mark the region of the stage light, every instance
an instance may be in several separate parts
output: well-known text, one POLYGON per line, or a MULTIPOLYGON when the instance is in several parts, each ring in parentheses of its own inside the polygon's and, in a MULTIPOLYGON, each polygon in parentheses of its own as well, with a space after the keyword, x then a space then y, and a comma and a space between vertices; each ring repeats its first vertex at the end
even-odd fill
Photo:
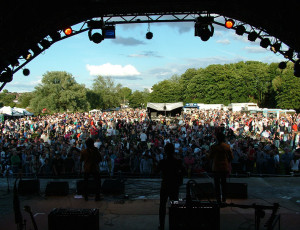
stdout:
POLYGON ((101 36, 103 35, 97 32, 93 34, 92 33, 92 29, 90 29, 88 33, 89 39, 95 43, 98 44, 102 42, 104 38, 105 37, 101 36))
POLYGON ((30 70, 26 68, 24 69, 23 70, 23 74, 24 76, 28 76, 30 74, 30 70))
POLYGON ((153 33, 149 31, 149 32, 146 33, 146 38, 150 40, 153 38, 153 33))
POLYGON ((61 38, 61 34, 57 31, 50 33, 49 35, 52 40, 52 42, 55 42, 60 40, 61 38))
POLYGON ((24 52, 22 55, 23 59, 28 60, 32 57, 32 54, 28 51, 24 52))
POLYGON ((227 19, 225 22, 225 27, 229 29, 230 29, 234 26, 235 22, 231 19, 227 19))
POLYGON ((293 58, 294 50, 290 48, 288 51, 284 52, 284 57, 290 59, 292 59, 293 58))
POLYGON ((114 39, 116 38, 115 31, 115 26, 104 26, 102 30, 102 32, 105 40, 106 39, 114 39))
POLYGON ((40 43, 43 48, 44 49, 48 49, 51 45, 52 44, 48 41, 49 40, 43 39, 40 43))
POLYGON ((13 76, 12 72, 10 68, 8 68, 3 72, 2 73, 0 77, 0 82, 7 83, 12 81, 13 80, 13 76))
POLYGON ((246 29, 243 25, 240 25, 236 27, 236 34, 241 36, 245 33, 246 29))
POLYGON ((194 27, 195 27, 195 36, 196 36, 200 37, 202 41, 208 41, 210 37, 212 37, 214 33, 214 27, 212 26, 213 20, 213 18, 211 17, 198 17, 194 27))
POLYGON ((258 34, 254 31, 253 31, 249 33, 248 38, 249 41, 253 42, 258 38, 258 34))
POLYGON ((275 43, 271 46, 271 50, 275 53, 276 53, 280 50, 281 46, 281 43, 275 42, 277 43, 275 43))
POLYGON ((294 76, 299 77, 300 77, 300 60, 298 59, 294 64, 294 76))
POLYGON ((33 52, 35 56, 36 56, 42 52, 42 50, 36 43, 31 49, 33 52))
POLYGON ((66 28, 63 30, 66 36, 70 36, 73 32, 73 31, 71 27, 67 27, 69 28, 66 28))
POLYGON ((13 68, 14 67, 19 66, 19 62, 18 59, 11 59, 10 64, 13 68))
POLYGON ((280 62, 278 66, 279 68, 283 70, 283 68, 284 70, 287 66, 286 62, 280 62))
POLYGON ((260 46, 264 48, 267 48, 270 44, 270 40, 267 38, 263 38, 260 43, 260 46))

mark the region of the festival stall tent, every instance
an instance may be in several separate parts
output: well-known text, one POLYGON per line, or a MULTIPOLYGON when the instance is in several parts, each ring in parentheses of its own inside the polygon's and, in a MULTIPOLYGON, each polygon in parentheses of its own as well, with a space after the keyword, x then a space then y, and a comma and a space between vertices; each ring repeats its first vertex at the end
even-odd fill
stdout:
POLYGON ((23 114, 17 111, 9 106, 5 106, 0 109, 0 114, 3 114, 5 116, 15 117, 19 116, 23 116, 23 114))

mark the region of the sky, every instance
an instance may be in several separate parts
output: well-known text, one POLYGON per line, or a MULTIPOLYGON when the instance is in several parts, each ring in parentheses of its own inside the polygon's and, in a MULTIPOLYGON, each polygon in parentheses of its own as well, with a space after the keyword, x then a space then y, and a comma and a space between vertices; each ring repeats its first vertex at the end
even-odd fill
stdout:
MULTIPOLYGON (((190 68, 204 68, 212 64, 222 64, 235 63, 241 61, 259 61, 267 63, 278 62, 285 60, 282 56, 275 54, 268 49, 260 48, 259 41, 255 42, 248 41, 247 36, 240 36, 236 35, 234 30, 215 25, 214 35, 207 42, 203 42, 199 37, 194 36, 194 23, 190 22, 170 22, 166 23, 150 23, 150 30, 153 34, 153 38, 149 41, 145 36, 148 30, 148 24, 141 23, 137 24, 116 24, 116 39, 106 39, 99 44, 96 44, 89 40, 87 31, 55 43, 48 49, 31 61, 24 67, 30 70, 30 76, 24 76, 21 70, 14 74, 14 78, 12 82, 6 84, 5 88, 10 92, 29 92, 34 90, 34 87, 41 83, 42 76, 48 71, 65 71, 71 74, 79 84, 83 84, 90 89, 94 80, 97 75, 113 77, 115 83, 119 83, 124 87, 128 87, 134 90, 150 89, 153 85, 174 75, 180 75, 190 68)), ((73 26, 74 30, 78 29, 82 24, 73 26)))

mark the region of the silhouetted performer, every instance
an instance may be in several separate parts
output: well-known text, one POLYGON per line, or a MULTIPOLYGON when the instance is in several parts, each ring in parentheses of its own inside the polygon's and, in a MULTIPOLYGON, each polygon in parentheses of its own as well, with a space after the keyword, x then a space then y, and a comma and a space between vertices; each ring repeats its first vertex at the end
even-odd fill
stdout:
POLYGON ((217 140, 217 144, 214 144, 211 148, 209 157, 213 160, 212 170, 213 172, 215 189, 216 197, 218 203, 221 203, 221 194, 222 196, 222 202, 226 202, 226 192, 227 186, 226 177, 229 175, 230 171, 230 163, 233 158, 233 154, 231 149, 229 145, 225 143, 225 136, 222 132, 218 132, 216 135, 217 140), (222 195, 221 193, 222 190, 222 195))
POLYGON ((174 155, 175 151, 173 144, 167 143, 164 148, 164 151, 167 157, 159 162, 158 166, 158 170, 162 172, 162 179, 160 193, 159 221, 160 223, 159 229, 162 230, 164 229, 165 221, 166 209, 166 205, 168 198, 171 200, 178 200, 179 192, 179 188, 182 183, 183 175, 185 171, 183 166, 181 160, 175 158, 174 155))
POLYGON ((95 199, 96 201, 100 200, 100 192, 101 184, 100 171, 99 164, 102 159, 99 150, 95 147, 94 146, 94 141, 92 138, 88 138, 85 143, 86 143, 86 148, 81 151, 80 161, 85 163, 84 164, 84 195, 86 202, 88 199, 88 180, 91 174, 92 175, 93 175, 95 183, 96 189, 95 199))

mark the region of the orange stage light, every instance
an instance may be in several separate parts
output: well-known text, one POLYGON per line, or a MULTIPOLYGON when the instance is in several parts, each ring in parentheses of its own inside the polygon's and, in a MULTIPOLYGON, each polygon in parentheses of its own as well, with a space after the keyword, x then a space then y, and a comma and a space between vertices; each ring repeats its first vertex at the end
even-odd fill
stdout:
POLYGON ((65 35, 69 36, 69 35, 73 34, 71 33, 73 32, 71 27, 69 27, 65 29, 64 30, 65 35))
POLYGON ((234 21, 232 19, 228 19, 227 21, 226 19, 225 26, 226 28, 231 29, 234 25, 234 21))

